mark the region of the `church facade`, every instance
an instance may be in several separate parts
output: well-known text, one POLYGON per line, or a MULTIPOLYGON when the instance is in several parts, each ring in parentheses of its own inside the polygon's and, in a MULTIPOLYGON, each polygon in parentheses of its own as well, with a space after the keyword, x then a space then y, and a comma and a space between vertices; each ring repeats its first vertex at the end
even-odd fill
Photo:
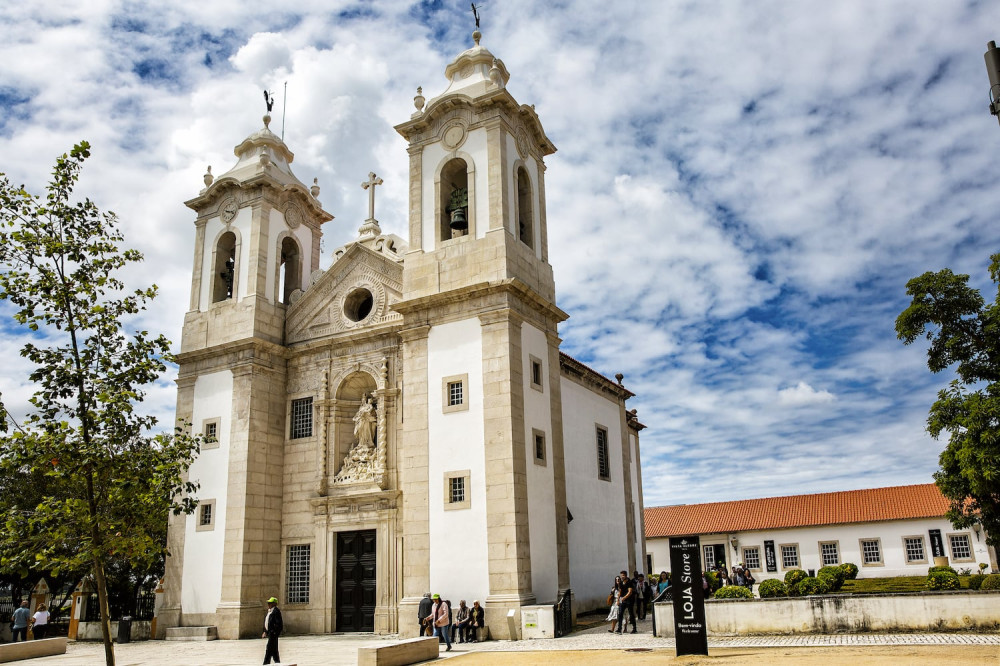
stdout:
POLYGON ((412 116, 395 128, 409 143, 409 238, 383 233, 374 214, 375 173, 364 184, 371 206, 356 240, 338 249, 328 270, 320 269, 321 227, 334 218, 318 202, 319 186, 306 187, 291 171, 292 152, 266 125, 236 146, 237 165, 216 179, 206 173, 204 189, 187 204, 197 215, 190 308, 185 318, 179 363, 177 414, 207 437, 188 475, 200 484, 198 509, 193 515, 171 517, 165 591, 157 631, 170 626, 216 626, 221 638, 259 636, 266 598, 279 597, 287 629, 294 633, 361 631, 417 636, 417 605, 426 591, 454 601, 480 599, 493 637, 509 637, 508 613, 530 605, 555 602, 571 591, 575 611, 602 606, 615 571, 641 567, 645 556, 638 422, 620 375, 609 379, 559 351, 558 325, 569 316, 557 307, 548 243, 543 159, 555 151, 532 107, 518 104, 506 89, 508 70, 484 47, 476 43, 447 66, 448 89, 428 102, 418 91, 412 116))

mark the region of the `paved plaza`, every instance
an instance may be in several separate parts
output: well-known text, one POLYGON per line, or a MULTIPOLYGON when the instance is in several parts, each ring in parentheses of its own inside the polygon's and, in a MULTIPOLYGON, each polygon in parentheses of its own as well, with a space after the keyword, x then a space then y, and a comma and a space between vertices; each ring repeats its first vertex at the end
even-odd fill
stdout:
MULTIPOLYGON (((709 639, 710 656, 732 663, 754 663, 754 654, 766 660, 788 663, 804 662, 811 648, 822 663, 903 663, 919 661, 942 663, 942 656, 952 656, 964 664, 1000 664, 1000 634, 942 633, 915 633, 911 634, 876 634, 718 637, 709 639), (924 646, 929 650, 938 645, 938 652, 919 657, 917 652, 902 652, 903 646, 924 646), (872 650, 859 659, 854 649, 871 646, 872 650), (839 651, 830 648, 842 648, 843 659, 838 659, 839 651)), ((649 620, 639 623, 640 633, 620 635, 607 633, 607 625, 602 624, 553 640, 498 641, 470 644, 455 644, 452 652, 440 654, 447 659, 458 658, 455 666, 484 663, 501 664, 563 663, 574 664, 619 662, 646 663, 669 660, 674 654, 674 639, 653 637, 649 620)), ((259 664, 263 659, 265 640, 193 642, 143 641, 116 646, 117 666, 174 666, 178 664, 205 666, 235 666, 259 664)), ((357 662, 357 648, 394 642, 396 637, 382 637, 369 634, 332 634, 282 637, 280 645, 284 662, 307 666, 354 666, 357 662)), ((103 645, 93 642, 71 642, 67 654, 33 660, 31 665, 98 666, 104 663, 103 645)), ((703 663, 695 658, 683 658, 679 663, 703 663)))

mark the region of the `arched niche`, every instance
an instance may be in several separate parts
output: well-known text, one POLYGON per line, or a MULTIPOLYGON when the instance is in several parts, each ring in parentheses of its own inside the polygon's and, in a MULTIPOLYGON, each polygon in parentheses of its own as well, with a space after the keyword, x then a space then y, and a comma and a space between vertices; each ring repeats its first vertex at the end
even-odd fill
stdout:
POLYGON ((534 248, 534 211, 531 181, 525 166, 521 165, 516 168, 516 197, 517 205, 515 226, 518 239, 530 248, 534 248))
POLYGON ((295 237, 289 234, 283 234, 279 241, 278 248, 278 258, 276 286, 276 300, 286 305, 290 303, 291 292, 302 288, 302 268, 303 262, 302 251, 295 237))
MULTIPOLYGON (((346 376, 338 386, 335 395, 335 411, 333 415, 333 422, 334 440, 332 450, 333 460, 330 466, 331 476, 335 476, 341 469, 344 457, 348 454, 357 441, 354 432, 354 418, 362 404, 365 396, 375 393, 377 386, 375 378, 367 372, 357 371, 346 376)), ((373 439, 378 440, 378 432, 373 439)))
POLYGON ((475 234, 474 177, 474 166, 470 157, 463 153, 454 155, 444 161, 439 167, 435 181, 436 191, 435 213, 437 221, 437 242, 445 241, 462 236, 475 234), (451 225, 453 211, 461 207, 465 217, 467 227, 462 230, 454 230, 451 225))
POLYGON ((211 302, 216 303, 234 298, 237 292, 239 271, 238 258, 239 238, 233 229, 226 229, 217 238, 213 249, 211 288, 211 302))

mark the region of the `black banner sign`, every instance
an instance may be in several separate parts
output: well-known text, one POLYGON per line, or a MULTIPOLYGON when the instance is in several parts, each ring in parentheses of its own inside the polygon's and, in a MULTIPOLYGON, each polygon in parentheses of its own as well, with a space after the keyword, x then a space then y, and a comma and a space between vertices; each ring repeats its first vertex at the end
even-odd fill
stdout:
POLYGON ((697 536, 669 538, 670 557, 673 595, 672 594, 675 635, 676 655, 708 655, 707 638, 700 552, 700 542, 697 536))
POLYGON ((945 549, 940 529, 931 529, 928 531, 931 547, 932 557, 945 557, 945 549))
POLYGON ((764 545, 766 568, 767 572, 777 572, 776 556, 774 544, 774 541, 770 540, 765 540, 764 545))

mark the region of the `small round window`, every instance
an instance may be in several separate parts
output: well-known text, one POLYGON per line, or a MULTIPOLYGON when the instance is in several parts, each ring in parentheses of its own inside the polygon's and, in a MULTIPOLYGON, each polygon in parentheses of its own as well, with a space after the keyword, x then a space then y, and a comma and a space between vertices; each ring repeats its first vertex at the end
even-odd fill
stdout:
POLYGON ((347 296, 344 303, 344 314, 352 321, 359 322, 368 317, 372 310, 374 302, 372 294, 367 288, 357 288, 350 292, 347 296))

